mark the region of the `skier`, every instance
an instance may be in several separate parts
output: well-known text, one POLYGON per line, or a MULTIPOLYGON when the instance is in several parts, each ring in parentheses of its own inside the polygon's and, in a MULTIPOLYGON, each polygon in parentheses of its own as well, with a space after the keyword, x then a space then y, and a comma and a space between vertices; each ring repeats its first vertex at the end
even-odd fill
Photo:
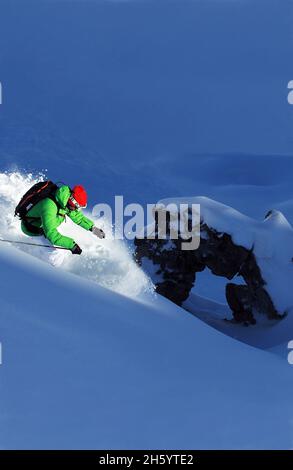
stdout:
MULTIPOLYGON (((90 231, 96 236, 101 239, 105 237, 104 231, 95 226, 94 222, 85 216, 80 209, 87 207, 87 194, 82 185, 75 186, 72 190, 66 184, 58 187, 50 181, 35 184, 23 197, 16 209, 16 213, 22 218, 21 227, 23 232, 29 236, 39 236, 43 235, 53 245, 66 248, 73 254, 81 255, 82 250, 73 238, 62 235, 57 229, 63 221, 64 222, 67 215, 75 223, 85 229, 90 231)), ((66 250, 54 250, 49 257, 49 261, 54 265, 58 265, 62 264, 66 250)))

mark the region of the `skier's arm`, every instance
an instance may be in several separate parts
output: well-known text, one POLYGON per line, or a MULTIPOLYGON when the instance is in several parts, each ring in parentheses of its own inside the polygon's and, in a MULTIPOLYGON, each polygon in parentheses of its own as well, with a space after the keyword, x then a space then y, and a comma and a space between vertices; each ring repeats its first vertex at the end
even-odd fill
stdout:
POLYGON ((94 225, 94 222, 85 216, 81 211, 77 210, 73 211, 72 211, 68 214, 72 221, 86 230, 91 230, 94 225))
POLYGON ((42 226, 44 233, 45 237, 54 245, 63 247, 71 250, 75 246, 75 241, 71 238, 63 235, 58 232, 57 227, 58 226, 57 221, 57 208, 53 201, 49 200, 46 205, 43 211, 41 216, 42 222, 42 226))

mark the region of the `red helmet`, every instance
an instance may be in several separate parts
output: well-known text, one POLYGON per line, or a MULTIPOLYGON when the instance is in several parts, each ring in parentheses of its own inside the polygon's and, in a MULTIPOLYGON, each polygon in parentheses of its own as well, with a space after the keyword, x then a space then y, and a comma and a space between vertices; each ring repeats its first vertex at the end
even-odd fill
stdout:
POLYGON ((68 201, 68 205, 70 209, 75 210, 81 208, 85 208, 87 205, 87 194, 83 186, 79 185, 74 187, 71 193, 71 195, 68 201))

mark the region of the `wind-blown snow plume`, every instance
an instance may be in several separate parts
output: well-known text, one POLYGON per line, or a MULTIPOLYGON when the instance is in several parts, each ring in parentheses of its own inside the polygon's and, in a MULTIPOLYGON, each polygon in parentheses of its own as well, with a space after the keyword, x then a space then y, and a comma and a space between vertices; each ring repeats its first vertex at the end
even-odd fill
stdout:
MULTIPOLYGON (((82 277, 92 280, 105 287, 130 297, 136 297, 154 290, 151 282, 135 263, 132 258, 131 249, 122 241, 113 239, 111 226, 106 219, 96 221, 97 225, 103 228, 106 234, 106 240, 99 240, 90 233, 80 228, 67 218, 65 223, 57 229, 63 234, 70 236, 83 248, 82 256, 72 256, 69 251, 62 265, 62 269, 72 272, 82 277)), ((47 177, 43 174, 36 175, 30 174, 23 174, 19 172, 0 173, 0 237, 6 239, 40 243, 40 237, 28 237, 22 233, 19 220, 14 217, 14 209, 20 198, 33 184, 47 177)), ((15 244, 13 246, 45 261, 48 259, 48 249, 37 247, 15 244)), ((91 219, 91 214, 87 214, 91 219)))

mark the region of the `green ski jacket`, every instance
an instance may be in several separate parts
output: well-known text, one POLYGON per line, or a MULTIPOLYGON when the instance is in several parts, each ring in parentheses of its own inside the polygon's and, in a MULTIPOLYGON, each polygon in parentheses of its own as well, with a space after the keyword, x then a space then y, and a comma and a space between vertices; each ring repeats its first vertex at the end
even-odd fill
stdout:
MULTIPOLYGON (((43 230, 45 237, 54 245, 61 246, 70 249, 74 248, 75 242, 72 238, 60 234, 57 229, 60 224, 65 221, 67 215, 72 221, 86 230, 90 230, 95 223, 89 219, 79 210, 71 211, 67 206, 68 200, 71 194, 70 188, 64 185, 56 190, 54 197, 55 201, 50 198, 46 198, 37 203, 33 208, 28 211, 27 218, 29 223, 43 230)), ((21 227, 24 233, 30 236, 36 236, 36 234, 29 231, 26 227, 24 222, 22 222, 21 227)))

